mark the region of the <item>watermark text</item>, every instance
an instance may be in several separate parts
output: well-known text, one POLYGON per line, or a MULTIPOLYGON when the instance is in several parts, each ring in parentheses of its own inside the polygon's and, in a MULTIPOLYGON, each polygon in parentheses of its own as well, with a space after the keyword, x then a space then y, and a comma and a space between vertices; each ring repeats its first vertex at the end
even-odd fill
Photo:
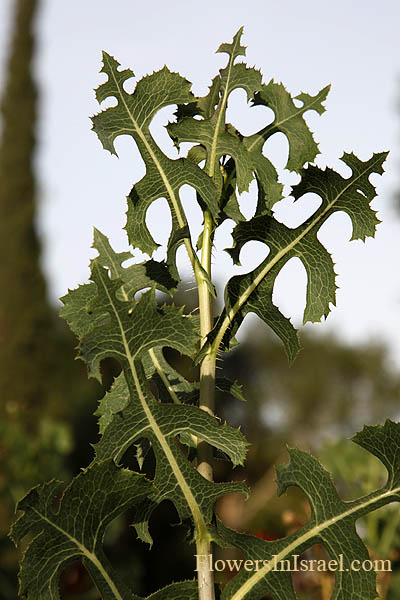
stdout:
POLYGON ((259 559, 254 560, 246 559, 218 559, 214 561, 211 554, 206 555, 196 554, 196 567, 195 571, 199 571, 199 565, 207 560, 210 571, 214 572, 231 571, 238 571, 242 569, 249 572, 258 571, 264 568, 269 571, 280 572, 330 572, 369 571, 382 572, 392 571, 391 561, 382 559, 370 560, 370 559, 346 561, 344 555, 340 554, 337 559, 308 559, 300 558, 300 555, 292 555, 291 559, 279 560, 277 555, 273 555, 269 560, 259 559))

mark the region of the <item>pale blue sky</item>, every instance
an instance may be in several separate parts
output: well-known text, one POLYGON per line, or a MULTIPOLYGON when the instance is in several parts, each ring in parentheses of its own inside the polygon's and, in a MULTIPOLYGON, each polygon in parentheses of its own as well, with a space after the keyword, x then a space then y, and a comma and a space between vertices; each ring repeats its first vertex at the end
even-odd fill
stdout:
MULTIPOLYGON (((104 151, 93 132, 88 117, 99 110, 92 90, 103 80, 99 72, 102 48, 112 54, 139 77, 166 64, 192 81, 196 93, 204 92, 210 80, 224 63, 226 56, 214 53, 220 43, 230 41, 239 26, 243 25, 248 63, 261 69, 266 83, 272 77, 283 82, 291 93, 316 92, 328 83, 333 85, 326 105, 327 111, 322 117, 312 114, 308 119, 322 152, 317 164, 331 166, 347 174, 338 161, 344 150, 353 151, 364 160, 375 151, 391 150, 384 177, 375 179, 379 194, 374 204, 383 222, 374 241, 348 243, 350 225, 346 217, 338 215, 322 235, 337 264, 338 282, 337 306, 324 324, 311 326, 316 330, 333 330, 350 340, 373 339, 380 336, 390 342, 395 360, 400 364, 400 272, 397 264, 400 244, 400 228, 393 197, 400 184, 400 46, 398 34, 400 9, 397 1, 334 1, 294 0, 239 2, 179 1, 91 0, 43 0, 37 26, 39 41, 36 71, 42 94, 37 164, 42 191, 39 224, 44 246, 44 264, 49 277, 51 298, 55 299, 87 279, 93 225, 102 230, 119 249, 126 243, 119 232, 125 220, 125 196, 144 171, 133 142, 125 139, 118 140, 119 161, 104 151)), ((298 325, 304 304, 305 275, 294 263, 280 281, 275 300, 298 325)), ((243 94, 239 91, 232 100, 229 118, 247 133, 255 129, 263 117, 259 110, 246 108, 243 94)), ((0 0, 0 78, 4 67, 7 33, 13 0, 0 0)), ((156 215, 154 233, 159 242, 167 237, 162 228, 168 218, 162 207, 156 215)), ((214 269, 221 284, 233 271, 227 255, 214 269)), ((274 162, 279 166, 284 165, 287 148, 279 139, 271 150, 274 162)), ((260 256, 258 247, 248 251, 243 270, 247 270, 260 256)), ((286 204, 282 202, 278 217, 294 225, 286 204)), ((165 133, 156 134, 172 157, 174 152, 165 133)), ((226 225, 218 247, 230 246, 229 229, 226 225)), ((173 111, 164 111, 157 122, 165 123, 173 111)), ((250 210, 252 199, 243 198, 244 210, 250 210)), ((284 181, 295 182, 297 177, 283 175, 284 181)), ((188 196, 184 204, 195 206, 188 196)))

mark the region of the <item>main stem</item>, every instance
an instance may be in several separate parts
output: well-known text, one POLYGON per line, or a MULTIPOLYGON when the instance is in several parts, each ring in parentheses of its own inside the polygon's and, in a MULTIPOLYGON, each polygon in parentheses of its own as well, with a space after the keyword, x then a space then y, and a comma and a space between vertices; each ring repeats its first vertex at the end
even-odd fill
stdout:
MULTIPOLYGON (((200 557, 198 561, 198 578, 199 600, 214 600, 214 584, 213 573, 210 569, 210 562, 207 555, 212 554, 211 541, 203 536, 197 539, 197 555, 200 557)), ((200 370, 200 398, 199 407, 212 415, 214 413, 215 379, 215 356, 207 355, 202 362, 200 370)), ((203 276, 198 278, 198 286, 200 321, 201 345, 205 343, 208 334, 212 328, 212 306, 211 297, 207 283, 203 276)), ((204 214, 204 226, 202 244, 201 266, 210 278, 211 272, 211 256, 213 237, 213 222, 210 214, 207 210, 204 214)), ((212 463, 212 447, 202 440, 197 447, 198 470, 203 477, 211 482, 213 478, 212 463)))
MULTIPOLYGON (((214 411, 216 352, 208 353, 203 360, 200 370, 200 398, 199 405, 201 409, 213 415, 214 411)), ((203 555, 198 563, 199 576, 198 580, 199 590, 199 600, 214 600, 214 587, 213 572, 210 568, 210 563, 204 555, 211 555, 211 540, 199 539, 197 546, 197 555, 203 555)), ((211 299, 208 282, 203 278, 196 277, 198 284, 201 342, 203 346, 213 325, 211 299)), ((225 81, 225 88, 217 109, 218 113, 212 142, 206 165, 206 170, 209 176, 213 177, 218 158, 217 149, 219 134, 223 128, 228 96, 229 83, 225 81)), ((211 214, 206 210, 204 214, 204 225, 202 243, 201 265, 211 281, 211 256, 213 240, 213 222, 211 214)), ((198 446, 198 472, 211 482, 213 478, 212 465, 212 447, 201 441, 198 446)), ((235 56, 232 52, 229 60, 228 71, 230 71, 234 62, 235 56)))
MULTIPOLYGON (((213 415, 214 411, 215 381, 215 361, 212 355, 207 355, 201 364, 200 375, 200 408, 213 415)), ((203 278, 199 285, 198 291, 199 297, 200 325, 201 345, 204 345, 207 336, 212 328, 212 310, 211 297, 207 283, 203 278)), ((202 250, 201 265, 208 275, 211 276, 211 261, 212 239, 213 235, 212 226, 212 218, 209 212, 205 212, 202 250)), ((198 448, 198 470, 208 480, 212 481, 212 449, 210 445, 204 442, 200 442, 198 448)))

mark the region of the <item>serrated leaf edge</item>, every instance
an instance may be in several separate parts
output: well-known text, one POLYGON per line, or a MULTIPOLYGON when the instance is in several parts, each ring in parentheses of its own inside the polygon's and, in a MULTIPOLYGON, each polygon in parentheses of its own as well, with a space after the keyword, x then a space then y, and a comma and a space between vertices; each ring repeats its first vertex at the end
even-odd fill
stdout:
POLYGON ((207 352, 213 353, 217 353, 225 333, 229 327, 237 313, 245 303, 249 297, 268 273, 279 261, 283 257, 291 251, 325 216, 338 201, 343 194, 359 179, 369 172, 372 174, 371 167, 382 163, 382 153, 376 155, 376 162, 372 165, 370 164, 354 178, 350 176, 349 182, 327 205, 301 232, 293 241, 275 255, 264 267, 253 281, 237 300, 232 308, 229 309, 223 321, 218 328, 217 334, 215 338, 207 352))

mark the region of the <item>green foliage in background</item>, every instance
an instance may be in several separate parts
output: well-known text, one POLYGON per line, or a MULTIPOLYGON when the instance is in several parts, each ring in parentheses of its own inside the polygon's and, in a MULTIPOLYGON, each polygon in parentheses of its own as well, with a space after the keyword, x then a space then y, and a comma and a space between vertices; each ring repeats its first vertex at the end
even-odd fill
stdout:
MULTIPOLYGON (((371 493, 346 503, 338 494, 330 476, 315 457, 296 449, 290 449, 290 463, 277 469, 279 495, 294 485, 303 491, 311 504, 311 518, 301 529, 277 541, 267 542, 229 528, 215 516, 215 501, 231 492, 249 493, 242 482, 215 483, 212 476, 213 452, 224 455, 234 466, 243 464, 248 443, 241 432, 213 416, 217 355, 235 344, 234 337, 247 313, 256 313, 281 340, 291 361, 300 348, 296 330, 273 302, 273 289, 279 272, 291 257, 300 258, 308 277, 304 323, 326 317, 335 301, 335 274, 331 257, 318 238, 319 229, 337 210, 349 214, 353 228, 352 240, 373 236, 378 220, 370 205, 376 194, 369 176, 383 173, 384 152, 362 161, 349 152, 341 157, 352 173, 347 179, 328 168, 324 170, 310 164, 319 152, 303 116, 310 109, 322 115, 328 87, 314 96, 302 94, 293 99, 280 83, 262 84, 261 73, 244 65, 240 29, 230 44, 222 44, 218 51, 229 56, 204 98, 194 98, 189 81, 165 68, 141 79, 130 94, 123 85, 135 75, 104 52, 102 70, 108 78, 95 92, 99 103, 113 97, 118 103, 93 117, 93 127, 105 149, 115 154, 114 140, 121 135, 132 136, 146 164, 146 174, 129 193, 126 229, 131 246, 151 255, 157 247, 146 222, 147 209, 158 198, 167 198, 173 223, 164 261, 149 260, 128 266, 124 265, 134 257, 130 251, 115 253, 104 234, 95 231, 94 246, 98 255, 91 263, 90 282, 64 296, 62 314, 79 340, 79 357, 87 364, 89 376, 102 380, 101 363, 106 359, 116 360, 122 370, 98 407, 101 434, 92 463, 60 493, 60 483, 53 481, 34 488, 18 504, 21 513, 10 534, 18 545, 29 533, 32 537, 20 567, 20 594, 31 600, 57 599, 60 572, 76 558, 83 562, 104 600, 136 600, 140 598, 129 581, 122 581, 107 558, 102 544, 106 525, 123 511, 131 509, 131 523, 142 541, 152 544, 149 519, 165 499, 171 502, 195 546, 198 580, 177 582, 151 595, 152 600, 214 599, 215 588, 208 558, 212 544, 239 548, 248 560, 289 559, 317 543, 325 547, 331 558, 367 559, 368 551, 355 529, 357 519, 400 498, 400 472, 397 451, 400 440, 400 425, 388 420, 384 426, 366 427, 353 440, 380 460, 389 474, 386 483, 371 493), (251 272, 232 277, 226 285, 223 310, 214 320, 211 305, 215 292, 211 269, 211 256, 216 228, 227 218, 234 219, 233 246, 227 251, 236 265, 247 241, 261 241, 269 248, 269 255, 251 272), (301 176, 291 193, 296 200, 311 191, 322 199, 318 208, 304 223, 292 229, 274 219, 273 206, 284 194, 274 165, 262 152, 264 142, 277 133, 285 133, 289 144, 288 168, 301 176), (249 101, 272 109, 276 118, 254 135, 244 136, 225 120, 229 96, 236 88, 244 89, 249 101), (181 279, 175 253, 184 244, 195 276, 199 300, 199 313, 185 314, 181 307, 157 303, 157 291, 173 295, 181 279), (178 148, 183 141, 194 144, 187 156, 171 160, 159 147, 150 133, 151 120, 161 108, 177 104, 176 121, 166 128, 178 148), (203 232, 195 245, 178 192, 184 184, 193 187, 204 218, 203 232), (200 369, 200 382, 190 383, 169 366, 164 352, 168 347, 191 359, 200 369), (259 192, 255 215, 246 221, 239 209, 237 194, 247 190, 254 179, 259 192), (146 455, 154 457, 154 470, 146 467, 146 455)), ((272 598, 296 598, 290 573, 276 573, 268 562, 255 572, 240 571, 220 593, 223 600, 258 600, 267 594, 272 598)), ((375 573, 347 571, 336 574, 334 597, 339 600, 375 599, 375 573)), ((237 394, 238 385, 231 381, 226 387, 237 394)))
POLYGON ((6 600, 13 600, 17 595, 16 569, 20 555, 6 536, 13 518, 16 501, 34 485, 50 477, 70 477, 74 470, 66 459, 71 453, 74 442, 71 426, 74 416, 72 409, 79 404, 88 406, 93 395, 93 386, 83 379, 83 370, 73 361, 75 341, 48 301, 45 279, 40 264, 40 242, 35 223, 40 195, 34 172, 38 92, 32 73, 32 65, 35 49, 34 23, 39 7, 37 0, 19 0, 13 3, 14 25, 0 106, 1 128, 0 155, 0 249, 2 253, 0 264, 0 489, 0 596, 6 600))

